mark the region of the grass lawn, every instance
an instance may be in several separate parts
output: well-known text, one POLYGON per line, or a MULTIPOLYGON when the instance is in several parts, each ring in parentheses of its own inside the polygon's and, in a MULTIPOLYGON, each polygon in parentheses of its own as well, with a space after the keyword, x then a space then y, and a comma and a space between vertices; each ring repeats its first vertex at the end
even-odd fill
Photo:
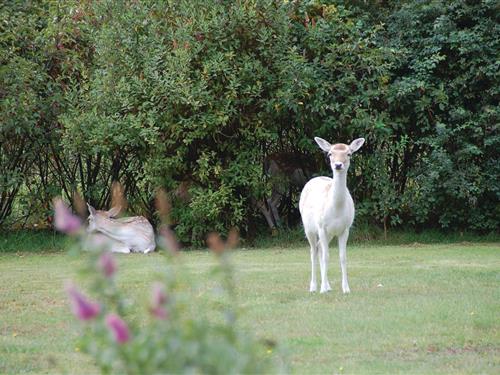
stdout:
MULTIPOLYGON (((237 269, 238 301, 244 310, 243 324, 259 337, 276 340, 284 346, 294 373, 493 373, 500 374, 500 243, 463 243, 431 245, 348 246, 348 266, 351 295, 343 296, 340 290, 340 277, 336 249, 332 249, 330 265, 330 281, 334 290, 326 295, 308 293, 310 272, 309 255, 305 245, 261 250, 236 250, 233 259, 237 269)), ((90 360, 74 347, 79 328, 70 314, 63 288, 64 280, 77 278, 76 271, 82 261, 60 252, 39 254, 27 252, 0 254, 0 373, 90 373, 96 371, 90 360)), ((165 261, 160 254, 144 255, 135 254, 119 256, 120 275, 119 283, 136 295, 149 294, 149 284, 161 270, 165 261)), ((206 286, 210 268, 216 262, 210 253, 199 251, 183 253, 189 280, 203 290, 206 286)))

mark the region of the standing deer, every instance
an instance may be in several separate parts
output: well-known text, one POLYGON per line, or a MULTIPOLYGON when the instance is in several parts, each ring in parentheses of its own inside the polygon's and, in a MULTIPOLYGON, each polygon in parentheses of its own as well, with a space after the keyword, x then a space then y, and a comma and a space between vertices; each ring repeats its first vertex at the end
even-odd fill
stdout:
POLYGON ((124 253, 137 252, 149 253, 155 249, 156 245, 153 227, 145 217, 140 216, 115 219, 114 217, 119 213, 120 208, 115 207, 107 211, 99 211, 88 204, 89 214, 88 221, 89 221, 87 230, 89 234, 88 244, 94 247, 103 246, 107 246, 111 251, 124 253))
POLYGON ((315 137, 315 141, 323 151, 327 153, 333 173, 333 178, 325 177, 317 177, 310 180, 305 186, 300 196, 299 207, 304 227, 305 233, 310 245, 311 273, 310 291, 314 293, 317 289, 316 272, 317 257, 319 259, 321 278, 320 294, 331 290, 327 274, 329 255, 329 243, 334 236, 338 237, 340 263, 342 274, 342 287, 343 293, 349 293, 350 289, 348 284, 346 264, 346 246, 350 228, 354 220, 355 210, 353 201, 346 184, 347 171, 349 167, 351 155, 362 147, 365 142, 365 138, 358 138, 349 145, 339 143, 333 145, 321 138, 315 137))
POLYGON ((287 196, 291 199, 292 191, 302 189, 310 176, 313 166, 309 159, 303 155, 296 152, 278 152, 269 155, 265 158, 263 167, 265 175, 272 187, 271 196, 263 201, 256 201, 256 205, 264 216, 267 222, 269 227, 274 234, 282 225, 282 220, 279 213, 279 209, 282 202, 287 196))

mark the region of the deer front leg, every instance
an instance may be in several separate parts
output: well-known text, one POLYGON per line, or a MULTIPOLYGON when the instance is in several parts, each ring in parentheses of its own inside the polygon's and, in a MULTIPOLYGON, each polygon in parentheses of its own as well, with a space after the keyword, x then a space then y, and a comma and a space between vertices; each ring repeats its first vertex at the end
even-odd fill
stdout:
POLYGON ((131 250, 128 246, 124 245, 117 245, 112 247, 111 251, 115 253, 125 253, 127 254, 131 252, 131 250))
POLYGON ((311 269, 311 279, 309 292, 317 292, 317 276, 316 269, 317 271, 318 251, 318 242, 317 235, 313 233, 305 234, 309 242, 310 246, 311 269))
POLYGON ((321 276, 321 284, 320 293, 324 293, 330 291, 331 291, 331 287, 329 283, 327 274, 328 270, 329 253, 328 242, 329 242, 325 232, 320 230, 319 236, 320 252, 319 256, 321 276))
POLYGON ((340 263, 342 276, 342 289, 344 294, 350 293, 350 289, 348 284, 347 271, 347 267, 346 262, 347 264, 346 253, 346 247, 349 234, 349 229, 347 229, 338 237, 340 263))

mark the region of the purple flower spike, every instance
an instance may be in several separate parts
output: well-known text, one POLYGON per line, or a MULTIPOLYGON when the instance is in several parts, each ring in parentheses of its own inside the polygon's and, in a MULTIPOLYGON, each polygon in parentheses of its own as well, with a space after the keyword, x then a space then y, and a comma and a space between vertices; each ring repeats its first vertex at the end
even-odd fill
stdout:
POLYGON ((162 306, 158 306, 156 307, 152 307, 150 310, 151 314, 158 319, 163 320, 164 320, 168 318, 168 314, 167 310, 163 307, 162 306))
POLYGON ((106 277, 109 278, 113 276, 117 269, 117 267, 115 259, 111 253, 109 252, 104 252, 99 258, 98 262, 98 266, 106 277))
POLYGON ((163 284, 159 282, 157 282, 153 284, 152 293, 152 302, 153 306, 157 306, 165 304, 167 301, 167 296, 165 292, 165 289, 163 284))
POLYGON ((79 217, 72 214, 68 207, 64 203, 61 198, 54 198, 55 223, 55 228, 60 231, 69 234, 75 234, 80 230, 82 223, 79 217))
POLYGON ((120 344, 125 343, 130 340, 130 333, 127 324, 117 315, 112 313, 107 315, 105 320, 108 328, 113 334, 116 341, 120 344))
POLYGON ((81 292, 74 287, 75 286, 70 285, 66 289, 69 296, 72 308, 73 314, 80 320, 85 321, 90 320, 96 317, 100 312, 100 305, 87 299, 81 292))
POLYGON ((153 284, 152 295, 152 302, 151 306, 150 311, 152 315, 159 319, 168 319, 168 312, 164 306, 168 299, 164 289, 164 285, 158 282, 153 284))

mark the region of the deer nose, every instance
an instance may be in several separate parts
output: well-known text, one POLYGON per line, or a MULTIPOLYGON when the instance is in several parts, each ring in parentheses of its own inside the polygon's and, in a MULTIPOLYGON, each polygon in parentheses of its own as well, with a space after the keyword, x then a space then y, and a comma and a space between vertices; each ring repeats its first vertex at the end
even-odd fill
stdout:
POLYGON ((339 162, 335 162, 334 164, 334 168, 337 170, 341 170, 343 166, 343 163, 339 162))

